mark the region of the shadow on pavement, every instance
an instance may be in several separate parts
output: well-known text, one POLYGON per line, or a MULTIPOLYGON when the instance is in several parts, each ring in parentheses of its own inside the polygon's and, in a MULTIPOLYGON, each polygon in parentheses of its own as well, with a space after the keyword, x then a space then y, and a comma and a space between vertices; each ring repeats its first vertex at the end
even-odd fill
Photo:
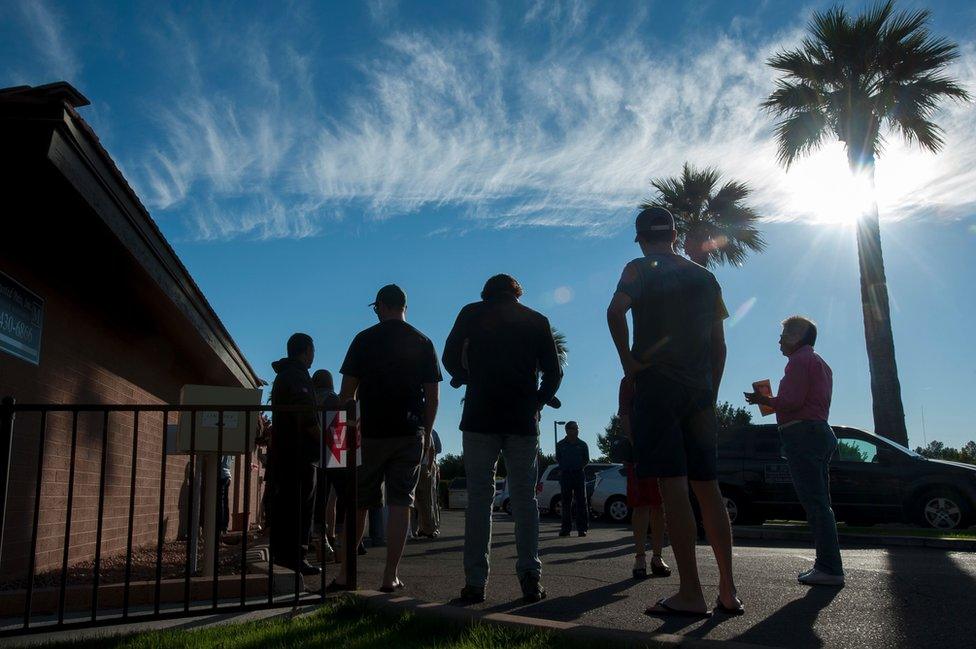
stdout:
MULTIPOLYGON (((841 588, 825 587, 811 587, 803 597, 792 601, 736 637, 737 641, 761 644, 768 643, 771 639, 788 640, 788 647, 821 647, 824 643, 816 631, 815 623, 820 612, 829 605, 840 592, 841 588)), ((710 630, 707 624, 689 634, 699 637, 710 630)), ((745 602, 748 614, 749 603, 745 602)), ((721 618, 723 616, 715 616, 711 619, 721 618)))
POLYGON ((920 553, 918 549, 891 547, 885 552, 889 570, 888 583, 891 594, 890 605, 891 623, 898 629, 898 644, 890 646, 909 647, 935 646, 943 649, 974 646, 976 634, 976 576, 959 564, 973 557, 969 554, 955 554, 960 563, 953 559, 953 553, 944 550, 932 549, 920 553))
POLYGON ((485 610, 489 613, 508 612, 524 616, 566 622, 577 620, 587 613, 627 598, 619 593, 632 587, 634 583, 630 578, 621 581, 578 593, 571 596, 565 596, 546 599, 534 604, 526 605, 520 600, 497 605, 485 610))

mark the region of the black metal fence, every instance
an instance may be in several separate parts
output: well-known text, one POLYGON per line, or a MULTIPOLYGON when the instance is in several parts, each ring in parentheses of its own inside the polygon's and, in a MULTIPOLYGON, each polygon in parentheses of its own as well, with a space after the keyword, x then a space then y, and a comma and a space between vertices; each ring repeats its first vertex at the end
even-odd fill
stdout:
MULTIPOLYGON (((17 417, 29 413, 39 415, 38 446, 30 544, 27 560, 22 622, 8 618, 0 620, 0 637, 19 634, 225 612, 236 612, 287 605, 307 604, 325 600, 326 565, 323 561, 320 592, 303 592, 301 575, 294 565, 294 590, 285 595, 276 595, 273 549, 269 546, 266 596, 255 597, 248 594, 247 553, 251 523, 253 430, 254 419, 265 413, 323 413, 327 409, 302 406, 188 405, 19 404, 7 396, 0 403, 0 560, 4 554, 4 530, 7 519, 10 472, 27 468, 11 466, 14 435, 18 435, 17 417), (209 597, 195 597, 193 585, 201 581, 191 571, 192 536, 188 516, 182 602, 163 598, 163 550, 165 542, 164 513, 166 505, 167 444, 167 427, 171 415, 189 413, 189 504, 202 497, 196 490, 197 412, 217 413, 217 458, 224 453, 225 414, 229 412, 243 414, 246 434, 244 458, 243 519, 240 547, 240 588, 236 597, 220 596, 220 526, 214 522, 213 565, 209 597), (72 422, 60 581, 56 613, 39 614, 32 610, 43 478, 49 417, 53 413, 66 413, 72 422), (89 610, 81 616, 66 609, 78 439, 80 413, 101 413, 101 446, 93 569, 89 610), (121 607, 99 608, 99 601, 110 418, 131 414, 131 469, 129 480, 124 577, 121 607), (132 606, 130 600, 140 424, 140 414, 155 413, 162 414, 155 578, 151 605, 132 606)), ((344 541, 348 587, 355 590, 357 578, 356 481, 356 452, 346 452, 344 488, 339 497, 345 506, 344 541)), ((320 549, 326 543, 326 532, 323 524, 318 540, 320 549)), ((303 507, 300 492, 297 512, 303 507)), ((288 521, 276 521, 271 525, 292 523, 288 521)), ((216 490, 219 510, 220 489, 216 490)), ((293 524, 301 526, 300 516, 293 524)), ((325 501, 315 505, 324 509, 325 501)), ((350 405, 349 421, 354 414, 350 405)))

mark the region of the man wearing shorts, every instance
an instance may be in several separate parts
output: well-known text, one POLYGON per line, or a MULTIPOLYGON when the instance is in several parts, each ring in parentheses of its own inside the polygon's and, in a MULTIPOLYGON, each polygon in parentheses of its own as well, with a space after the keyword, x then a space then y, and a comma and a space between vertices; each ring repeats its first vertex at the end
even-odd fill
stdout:
POLYGON ((723 321, 728 316, 717 281, 709 271, 673 252, 677 234, 673 216, 665 208, 654 207, 643 210, 636 218, 636 239, 644 255, 627 264, 608 309, 608 325, 626 376, 635 379, 635 396, 631 411, 637 477, 658 477, 664 502, 669 534, 680 578, 680 591, 644 611, 649 615, 706 617, 712 614, 701 589, 695 552, 696 527, 688 490, 690 483, 701 509, 703 525, 716 557, 720 573, 717 609, 730 615, 744 612, 732 576, 731 528, 717 480, 717 427, 715 401, 724 368, 726 352, 723 321), (634 333, 632 348, 626 312, 632 312, 634 333))
MULTIPOLYGON (((671 569, 664 561, 662 555, 665 521, 662 498, 656 478, 638 478, 633 462, 626 462, 625 467, 627 478, 627 502, 632 511, 631 519, 635 545, 635 562, 632 575, 636 579, 643 579, 648 576, 646 558, 646 541, 648 529, 650 527, 652 546, 651 573, 659 577, 671 576, 671 569)), ((634 381, 625 377, 620 382, 618 416, 622 431, 633 447, 634 442, 630 420, 630 412, 634 397, 634 381)))
MULTIPOLYGON (((384 482, 388 510, 387 531, 387 556, 381 591, 390 593, 404 586, 398 576, 398 568, 409 529, 410 512, 425 450, 429 444, 438 406, 438 384, 442 378, 435 349, 428 338, 405 321, 406 297, 401 288, 391 284, 380 289, 372 306, 380 322, 358 334, 351 344, 340 371, 343 376, 339 401, 343 404, 357 397, 361 402, 362 464, 357 473, 357 545, 362 536, 368 511, 383 505, 384 482)), ((343 560, 339 574, 328 590, 343 590, 347 582, 346 568, 348 564, 343 560)), ((343 543, 343 555, 350 549, 343 543)))

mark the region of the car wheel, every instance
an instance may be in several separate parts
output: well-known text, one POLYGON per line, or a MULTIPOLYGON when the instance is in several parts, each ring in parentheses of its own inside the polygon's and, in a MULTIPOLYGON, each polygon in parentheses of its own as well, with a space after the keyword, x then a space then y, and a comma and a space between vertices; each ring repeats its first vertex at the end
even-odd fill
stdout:
POLYGON ((549 514, 556 517, 561 517, 562 514, 561 509, 561 495, 557 495, 551 500, 549 510, 549 514))
POLYGON ((506 514, 510 515, 512 514, 511 505, 510 499, 505 499, 503 503, 502 508, 506 514))
POLYGON ((954 491, 950 489, 935 489, 925 493, 918 501, 918 518, 920 523, 927 527, 943 530, 959 529, 968 518, 968 514, 965 501, 954 491))
POLYGON ((754 507, 745 496, 736 490, 723 493, 723 500, 729 517, 730 525, 761 525, 764 521, 764 517, 758 514, 754 507))
POLYGON ((605 505, 604 512, 606 517, 610 522, 617 523, 625 523, 629 518, 631 514, 630 508, 623 497, 618 496, 608 499, 605 505))
POLYGON ((739 518, 739 507, 736 498, 732 496, 723 496, 723 499, 728 516, 731 525, 736 525, 739 518))

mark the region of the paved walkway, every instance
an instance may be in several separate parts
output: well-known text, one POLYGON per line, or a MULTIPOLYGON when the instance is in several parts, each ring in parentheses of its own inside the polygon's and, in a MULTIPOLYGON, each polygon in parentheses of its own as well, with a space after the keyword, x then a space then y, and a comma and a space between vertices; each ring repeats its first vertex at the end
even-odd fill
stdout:
MULTIPOLYGON (((660 620, 642 615, 643 608, 677 589, 677 576, 636 582, 630 578, 632 556, 627 528, 597 523, 587 538, 558 538, 558 522, 547 518, 542 525, 543 580, 550 598, 532 606, 521 603, 514 573, 515 548, 512 518, 500 513, 495 518, 492 575, 485 610, 607 627, 679 634, 698 638, 729 639, 769 646, 810 647, 972 647, 976 631, 976 554, 910 547, 843 549, 849 584, 843 589, 813 589, 796 584, 795 574, 812 564, 813 550, 794 542, 757 541, 738 545, 735 554, 738 587, 749 611, 741 618, 714 617, 705 621, 660 620)), ((462 585, 463 512, 445 512, 440 539, 409 541, 400 577, 408 584, 403 594, 425 600, 447 602, 456 597, 462 585)), ((374 590, 380 583, 384 550, 372 549, 361 561, 360 587, 374 590)), ((707 597, 717 595, 717 572, 708 546, 698 547, 707 597)))

